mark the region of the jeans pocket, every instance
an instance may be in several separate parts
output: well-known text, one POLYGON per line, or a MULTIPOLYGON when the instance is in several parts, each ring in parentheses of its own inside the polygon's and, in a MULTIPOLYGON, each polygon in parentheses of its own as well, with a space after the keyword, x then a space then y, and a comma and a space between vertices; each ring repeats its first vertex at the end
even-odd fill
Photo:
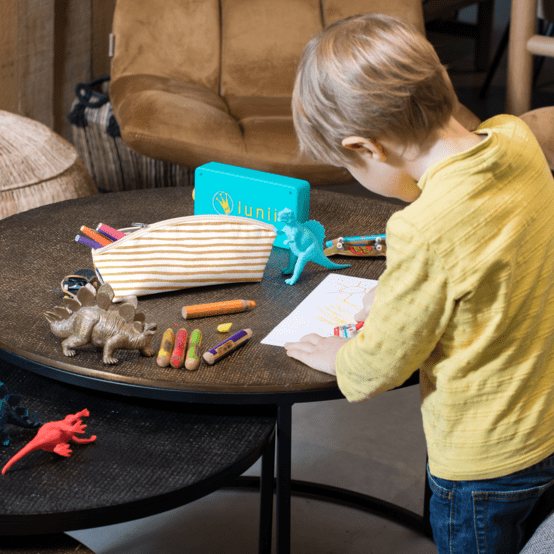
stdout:
POLYGON ((453 519, 455 482, 444 482, 444 480, 436 478, 430 474, 429 469, 427 469, 429 483, 432 493, 430 501, 430 522, 433 533, 433 538, 439 554, 448 553, 453 553, 453 519))
POLYGON ((485 491, 476 491, 472 492, 474 509, 475 525, 479 554, 485 554, 501 552, 507 554, 518 554, 528 538, 526 534, 526 526, 530 515, 540 498, 547 493, 554 493, 554 487, 551 491, 547 490, 554 484, 554 480, 536 487, 497 491, 493 490, 485 491))

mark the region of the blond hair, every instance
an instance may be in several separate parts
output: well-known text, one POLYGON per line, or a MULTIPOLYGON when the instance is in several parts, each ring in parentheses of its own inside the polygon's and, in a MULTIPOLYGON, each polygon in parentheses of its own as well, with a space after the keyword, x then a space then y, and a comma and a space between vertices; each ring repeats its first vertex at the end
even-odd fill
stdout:
POLYGON ((433 131, 445 125, 451 116, 457 101, 451 82, 433 47, 415 27, 397 18, 375 14, 368 14, 348 18, 331 25, 305 47, 300 62, 294 88, 292 105, 294 125, 299 139, 301 152, 318 161, 340 166, 354 161, 355 153, 341 145, 341 140, 351 135, 377 139, 384 137, 394 138, 404 145, 423 143, 433 131))

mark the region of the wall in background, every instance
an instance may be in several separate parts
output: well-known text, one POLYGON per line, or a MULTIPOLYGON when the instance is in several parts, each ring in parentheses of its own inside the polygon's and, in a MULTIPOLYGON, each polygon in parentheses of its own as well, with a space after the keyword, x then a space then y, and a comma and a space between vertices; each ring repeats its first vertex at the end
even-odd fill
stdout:
POLYGON ((109 73, 108 42, 116 0, 0 0, 0 97, 0 109, 20 114, 44 123, 66 138, 70 138, 70 128, 65 118, 75 97, 74 92, 76 84, 109 73))

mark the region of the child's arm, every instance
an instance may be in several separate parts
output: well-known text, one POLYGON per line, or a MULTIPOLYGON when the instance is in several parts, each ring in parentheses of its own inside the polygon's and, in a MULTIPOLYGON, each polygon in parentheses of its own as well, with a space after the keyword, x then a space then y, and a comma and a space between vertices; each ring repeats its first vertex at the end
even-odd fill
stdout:
POLYGON ((374 301, 377 289, 377 286, 374 286, 369 292, 364 295, 363 300, 363 307, 359 312, 354 315, 356 321, 365 321, 369 314, 372 305, 374 301))
MULTIPOLYGON (((288 356, 296 359, 317 370, 334 375, 336 374, 335 363, 335 359, 339 349, 350 339, 347 338, 334 336, 325 338, 315 334, 310 334, 303 337, 297 342, 291 342, 284 345, 286 351, 288 356)), ((363 298, 363 307, 354 317, 356 321, 365 321, 368 316, 371 306, 374 300, 377 287, 373 287, 363 298)))
POLYGON ((301 338, 299 342, 290 343, 286 343, 284 347, 288 356, 294 358, 315 369, 332 375, 336 375, 335 364, 335 359, 339 349, 350 339, 347 338, 334 336, 325 338, 313 333, 301 338))
POLYGON ((443 349, 434 350, 450 322, 460 292, 451 283, 441 257, 426 236, 399 212, 391 217, 387 225, 387 269, 380 277, 374 301, 364 327, 337 352, 335 363, 338 386, 349 401, 356 402, 364 400, 401 385, 405 381, 433 355, 436 362, 446 355, 443 349))
MULTIPOLYGON (((399 386, 431 356, 438 342, 445 331, 456 305, 456 289, 450 285, 449 276, 440 257, 424 235, 403 217, 400 211, 391 217, 387 226, 387 269, 383 274, 375 291, 375 301, 361 331, 352 339, 336 337, 324 338, 312 335, 305 337, 299 342, 286 344, 287 354, 318 370, 336 375, 339 388, 349 401, 358 402, 399 386)), ((439 348, 434 355, 439 357, 444 355, 439 348)))

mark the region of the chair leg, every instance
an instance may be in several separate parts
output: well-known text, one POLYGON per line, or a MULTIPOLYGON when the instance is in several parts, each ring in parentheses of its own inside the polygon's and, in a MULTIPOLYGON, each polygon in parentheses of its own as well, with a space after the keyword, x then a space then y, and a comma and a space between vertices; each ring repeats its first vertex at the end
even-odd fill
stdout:
POLYGON ((477 13, 477 38, 475 48, 475 66, 478 71, 483 71, 488 69, 489 65, 492 46, 493 15, 494 13, 494 0, 487 0, 478 4, 477 13))
POLYGON ((509 20, 496 52, 495 56, 488 72, 485 80, 480 91, 479 96, 482 100, 487 95, 489 87, 492 81, 500 63, 509 41, 509 33, 510 25, 509 20))
MULTIPOLYGON (((545 60, 545 56, 537 56, 535 59, 535 64, 533 80, 533 86, 535 86, 545 60)), ((554 33, 554 23, 549 22, 547 28, 545 33, 544 31, 544 36, 551 37, 554 33)), ((541 22, 542 24, 542 19, 541 22)))

